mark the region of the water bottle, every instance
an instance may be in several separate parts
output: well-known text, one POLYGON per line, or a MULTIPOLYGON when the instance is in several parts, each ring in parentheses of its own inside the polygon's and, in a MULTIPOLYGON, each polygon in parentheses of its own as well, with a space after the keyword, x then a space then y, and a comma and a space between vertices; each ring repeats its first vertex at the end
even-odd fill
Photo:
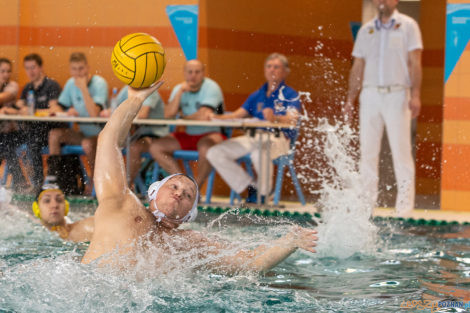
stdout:
POLYGON ((112 90, 112 95, 110 101, 110 106, 111 112, 115 112, 113 111, 117 108, 118 104, 117 94, 118 90, 115 86, 112 90))
POLYGON ((29 90, 27 94, 26 102, 28 107, 28 111, 29 115, 34 115, 35 111, 35 99, 34 92, 33 90, 29 90))

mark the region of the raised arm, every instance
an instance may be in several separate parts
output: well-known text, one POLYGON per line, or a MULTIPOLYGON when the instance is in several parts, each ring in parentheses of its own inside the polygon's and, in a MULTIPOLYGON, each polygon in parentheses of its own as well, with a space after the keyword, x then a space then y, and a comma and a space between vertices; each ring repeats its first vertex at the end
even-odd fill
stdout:
POLYGON ((125 166, 121 150, 124 144, 133 121, 140 109, 144 100, 153 92, 161 86, 164 82, 158 82, 157 84, 145 89, 136 90, 129 87, 128 98, 115 110, 99 136, 97 149, 94 181, 98 201, 101 202, 111 198, 117 201, 122 200, 128 191, 125 166))

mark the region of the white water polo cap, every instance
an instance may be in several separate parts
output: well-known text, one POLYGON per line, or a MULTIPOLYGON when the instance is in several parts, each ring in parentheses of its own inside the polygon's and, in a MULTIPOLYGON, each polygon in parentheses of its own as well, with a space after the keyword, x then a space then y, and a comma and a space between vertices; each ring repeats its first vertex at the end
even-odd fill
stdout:
MULTIPOLYGON (((192 207, 190 211, 183 218, 179 219, 171 219, 181 223, 190 222, 194 221, 196 217, 198 212, 197 207, 199 196, 198 186, 196 181, 191 177, 185 175, 180 173, 170 175, 159 181, 152 183, 149 188, 148 191, 149 202, 156 199, 159 190, 167 181, 176 176, 181 175, 189 178, 195 184, 196 190, 196 196, 192 207)), ((157 208, 156 202, 154 202, 154 210, 153 212, 149 206, 149 208, 152 214, 156 217, 158 223, 159 222, 167 216, 157 208)))

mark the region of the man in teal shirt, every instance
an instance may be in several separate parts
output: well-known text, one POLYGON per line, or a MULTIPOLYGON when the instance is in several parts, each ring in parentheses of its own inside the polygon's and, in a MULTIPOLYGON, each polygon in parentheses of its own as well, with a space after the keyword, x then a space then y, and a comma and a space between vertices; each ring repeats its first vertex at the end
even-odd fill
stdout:
MULTIPOLYGON (((170 96, 169 104, 165 106, 165 118, 175 118, 178 114, 182 119, 199 120, 208 120, 211 115, 215 113, 222 113, 223 109, 223 95, 221 89, 217 83, 209 78, 205 77, 204 65, 198 60, 189 60, 184 67, 184 75, 185 81, 174 87, 170 96)), ((211 166, 206 157, 208 149, 224 140, 220 127, 187 126, 185 132, 176 132, 155 141, 151 144, 150 151, 152 156, 164 170, 171 174, 180 173, 181 171, 177 161, 172 157, 175 150, 196 150, 199 152, 198 169, 196 180, 198 185, 201 186, 208 176, 211 170, 211 166)))
MULTIPOLYGON (((98 117, 100 112, 107 103, 108 93, 108 87, 106 81, 100 75, 91 75, 89 69, 86 57, 83 53, 79 52, 71 53, 70 62, 70 67, 71 77, 67 82, 58 100, 59 104, 68 109, 66 114, 70 116, 91 117, 98 117)), ((62 128, 52 129, 49 134, 49 150, 50 156, 48 162, 50 175, 58 176, 58 183, 63 175, 67 175, 67 173, 61 173, 63 158, 60 158, 61 144, 77 145, 81 145, 87 158, 91 170, 90 177, 90 181, 92 181, 97 141, 97 135, 102 130, 101 126, 93 124, 79 124, 79 131, 69 128, 62 128)), ((91 183, 88 187, 88 192, 91 192, 91 183)))

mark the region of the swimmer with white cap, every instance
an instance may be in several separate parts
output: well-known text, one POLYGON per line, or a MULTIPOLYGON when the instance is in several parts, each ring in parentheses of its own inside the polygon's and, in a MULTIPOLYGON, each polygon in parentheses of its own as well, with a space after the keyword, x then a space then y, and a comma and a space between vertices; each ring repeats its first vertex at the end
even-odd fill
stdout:
POLYGON ((149 206, 150 210, 158 222, 169 222, 174 224, 175 226, 182 223, 194 221, 197 215, 197 204, 199 196, 198 187, 196 181, 192 178, 183 174, 179 173, 177 174, 170 175, 160 181, 155 182, 150 186, 148 190, 149 206), (169 213, 163 211, 172 205, 167 202, 171 202, 175 200, 175 190, 178 190, 177 185, 182 181, 186 181, 191 180, 190 186, 188 186, 189 192, 184 189, 181 189, 182 195, 182 205, 185 202, 189 202, 193 200, 191 210, 186 213, 184 207, 181 205, 172 213, 177 215, 174 217, 168 216, 169 213), (196 194, 194 200, 191 197, 191 192, 196 194), (157 207, 163 207, 162 211, 157 207), (159 190, 163 187, 162 191, 159 190))
POLYGON ((228 273, 244 270, 264 271, 274 266, 299 248, 315 253, 316 231, 298 227, 283 237, 275 241, 270 246, 261 246, 251 251, 240 251, 233 256, 215 257, 227 246, 221 243, 212 241, 199 232, 177 229, 183 223, 193 221, 197 215, 198 187, 194 179, 182 174, 172 175, 151 185, 148 192, 149 200, 149 208, 145 207, 128 186, 123 158, 121 151, 125 142, 133 121, 140 109, 144 100, 161 86, 162 81, 150 87, 140 90, 129 88, 128 98, 116 109, 99 135, 98 140, 94 180, 96 193, 99 205, 95 213, 95 230, 90 245, 83 258, 82 263, 112 264, 118 266, 125 262, 132 264, 136 262, 136 250, 148 247, 148 242, 164 247, 163 243, 171 237, 178 237, 187 241, 186 249, 192 249, 202 246, 211 246, 212 259, 218 260, 212 263, 217 269, 228 273))

